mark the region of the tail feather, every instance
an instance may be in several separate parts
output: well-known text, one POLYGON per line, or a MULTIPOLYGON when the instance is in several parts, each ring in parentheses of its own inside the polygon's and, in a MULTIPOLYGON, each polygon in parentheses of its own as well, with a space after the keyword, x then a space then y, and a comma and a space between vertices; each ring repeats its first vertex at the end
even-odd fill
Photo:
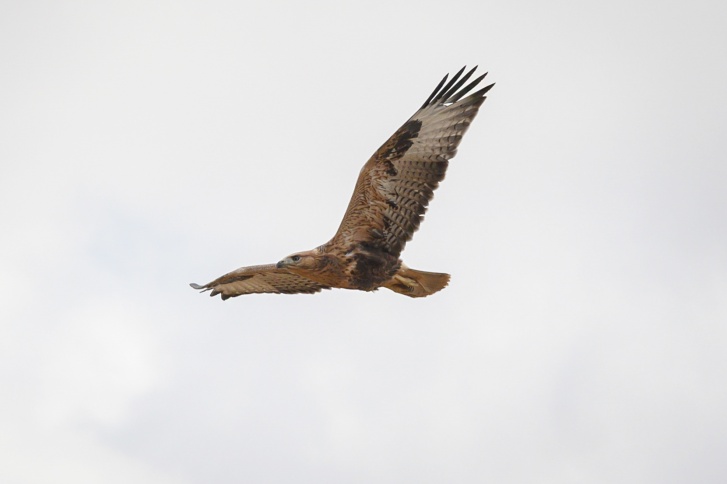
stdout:
POLYGON ((411 269, 403 264, 394 276, 388 281, 383 286, 395 292, 412 297, 425 297, 435 293, 446 287, 450 279, 450 274, 428 272, 411 269))

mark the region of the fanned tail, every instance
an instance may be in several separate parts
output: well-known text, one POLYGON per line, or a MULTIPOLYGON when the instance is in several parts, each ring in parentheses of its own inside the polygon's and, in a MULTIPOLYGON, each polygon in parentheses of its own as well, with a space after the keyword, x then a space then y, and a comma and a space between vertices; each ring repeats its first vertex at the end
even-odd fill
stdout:
POLYGON ((450 275, 443 273, 437 273, 421 271, 412 269, 402 264, 398 271, 390 280, 383 284, 383 286, 395 292, 412 297, 425 297, 435 293, 446 287, 450 279, 450 275))

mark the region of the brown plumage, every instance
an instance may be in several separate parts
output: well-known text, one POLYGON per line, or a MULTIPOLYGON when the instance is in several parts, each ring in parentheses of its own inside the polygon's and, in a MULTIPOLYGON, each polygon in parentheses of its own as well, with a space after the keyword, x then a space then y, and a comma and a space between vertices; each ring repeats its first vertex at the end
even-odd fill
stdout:
POLYGON ((253 293, 315 293, 322 289, 339 288, 373 291, 381 287, 412 297, 423 297, 443 289, 448 283, 450 275, 413 270, 405 266, 399 258, 400 253, 418 228, 434 191, 445 175, 449 159, 455 156, 458 145, 493 85, 489 85, 464 98, 487 74, 482 75, 463 87, 477 67, 463 75, 464 67, 445 85, 448 75, 441 81, 419 110, 378 149, 361 170, 351 199, 338 231, 330 241, 313 250, 293 254, 274 264, 239 268, 205 285, 190 284, 193 288, 211 292, 211 296, 221 294, 222 299, 253 293))

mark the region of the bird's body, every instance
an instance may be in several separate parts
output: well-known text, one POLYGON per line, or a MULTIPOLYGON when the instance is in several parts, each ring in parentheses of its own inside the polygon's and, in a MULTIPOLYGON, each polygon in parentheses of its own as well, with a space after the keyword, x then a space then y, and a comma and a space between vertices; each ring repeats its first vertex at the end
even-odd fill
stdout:
POLYGON ((382 287, 413 297, 427 296, 445 287, 450 275, 413 270, 405 266, 398 256, 418 228, 433 193, 444 176, 450 159, 454 156, 463 135, 486 98, 485 94, 494 83, 464 98, 486 75, 481 76, 462 88, 476 68, 463 75, 464 67, 444 86, 446 75, 421 108, 385 143, 378 149, 361 170, 351 200, 337 232, 330 241, 312 250, 292 254, 275 264, 239 268, 203 286, 191 284, 194 289, 211 290, 211 295, 221 294, 223 299, 250 293, 314 293, 323 289, 338 288, 372 291, 382 287))

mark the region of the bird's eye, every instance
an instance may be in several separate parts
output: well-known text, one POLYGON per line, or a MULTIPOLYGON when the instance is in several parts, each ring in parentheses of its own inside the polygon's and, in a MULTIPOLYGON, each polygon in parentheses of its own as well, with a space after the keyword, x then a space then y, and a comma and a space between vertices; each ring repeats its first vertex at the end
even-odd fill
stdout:
POLYGON ((299 262, 301 258, 299 255, 295 255, 291 257, 292 261, 295 262, 299 262))

